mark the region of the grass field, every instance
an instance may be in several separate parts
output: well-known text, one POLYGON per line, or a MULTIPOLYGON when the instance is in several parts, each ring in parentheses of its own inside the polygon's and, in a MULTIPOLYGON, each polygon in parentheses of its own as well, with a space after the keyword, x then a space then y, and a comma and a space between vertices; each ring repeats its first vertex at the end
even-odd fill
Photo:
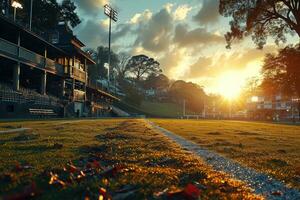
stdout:
POLYGON ((227 175, 214 171, 193 155, 181 149, 175 144, 151 129, 144 120, 132 119, 108 119, 106 120, 48 121, 4 122, 0 123, 0 127, 7 129, 18 127, 31 128, 25 132, 9 133, 1 133, 0 138, 0 198, 24 198, 34 195, 41 199, 83 199, 87 196, 91 199, 98 199, 99 195, 112 195, 114 199, 154 199, 154 196, 159 196, 158 199, 163 199, 163 195, 175 195, 190 183, 198 188, 201 199, 260 199, 256 196, 240 182, 230 179, 227 175), (165 190, 161 196, 157 193, 165 190))
POLYGON ((286 182, 290 186, 300 188, 300 127, 298 126, 273 124, 267 123, 244 122, 238 121, 220 121, 198 120, 179 120, 157 119, 151 120, 160 126, 200 145, 224 155, 240 163, 271 175, 286 182))
POLYGON ((140 107, 141 110, 147 113, 149 113, 157 116, 166 117, 178 117, 182 115, 182 106, 176 104, 170 103, 159 103, 143 101, 140 107))

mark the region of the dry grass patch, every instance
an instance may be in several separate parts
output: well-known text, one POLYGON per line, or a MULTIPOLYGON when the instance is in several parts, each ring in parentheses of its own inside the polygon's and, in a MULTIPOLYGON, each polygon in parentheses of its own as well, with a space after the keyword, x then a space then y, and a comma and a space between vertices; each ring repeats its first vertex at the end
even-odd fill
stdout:
MULTIPOLYGON (((32 129, 23 135, 19 133, 0 135, 1 147, 0 158, 5 161, 0 163, 0 195, 20 192, 25 184, 34 180, 40 190, 39 199, 83 199, 87 194, 93 199, 99 197, 99 187, 105 187, 109 193, 113 194, 125 188, 134 188, 129 199, 153 199, 153 193, 162 191, 167 188, 172 191, 185 187, 189 183, 197 183, 201 190, 201 199, 261 199, 252 194, 250 190, 241 183, 231 179, 224 174, 214 171, 195 156, 183 150, 163 136, 154 131, 142 120, 79 120, 74 121, 24 122, 23 126, 32 129), (49 173, 51 171, 59 174, 63 180, 67 173, 61 169, 67 166, 71 166, 71 171, 85 168, 87 162, 94 164, 95 160, 97 165, 104 169, 110 166, 124 166, 126 170, 112 178, 106 178, 100 169, 100 174, 77 183, 71 182, 65 187, 52 186, 48 184, 50 178, 49 173), (27 167, 25 171, 19 172, 14 171, 17 162, 27 167)), ((14 123, 0 124, 1 125, 14 125, 14 123)))
POLYGON ((186 138, 202 146, 222 154, 237 161, 242 164, 256 169, 269 174, 279 179, 284 181, 290 186, 300 188, 300 126, 284 125, 265 123, 246 122, 238 121, 196 120, 179 120, 157 119, 151 120, 162 127, 186 138))

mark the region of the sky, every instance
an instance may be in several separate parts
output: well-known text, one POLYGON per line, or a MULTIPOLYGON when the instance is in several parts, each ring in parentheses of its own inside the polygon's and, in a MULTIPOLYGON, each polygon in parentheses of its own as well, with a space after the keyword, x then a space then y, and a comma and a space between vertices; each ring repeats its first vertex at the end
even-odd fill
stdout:
POLYGON ((125 52, 131 55, 144 54, 153 57, 159 61, 164 73, 171 79, 180 79, 194 82, 204 87, 206 93, 218 93, 230 96, 233 96, 240 91, 248 79, 259 74, 265 53, 274 53, 278 47, 270 39, 263 50, 258 50, 250 38, 234 43, 231 49, 226 49, 226 43, 223 35, 229 30, 229 23, 230 19, 219 15, 218 10, 219 0, 111 0, 74 0, 77 7, 77 12, 83 22, 74 29, 75 34, 90 48, 95 48, 100 45, 104 46, 108 46, 108 20, 103 11, 103 5, 108 4, 118 10, 118 21, 112 25, 112 50, 117 53, 125 52))

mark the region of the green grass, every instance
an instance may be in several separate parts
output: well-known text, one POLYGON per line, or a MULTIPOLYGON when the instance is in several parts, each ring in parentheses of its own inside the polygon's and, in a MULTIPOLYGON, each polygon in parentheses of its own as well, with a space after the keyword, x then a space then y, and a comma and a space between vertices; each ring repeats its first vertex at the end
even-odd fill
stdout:
POLYGON ((141 110, 147 113, 152 114, 156 116, 165 117, 177 117, 182 116, 182 106, 172 103, 160 103, 143 101, 140 107, 141 110))
POLYGON ((153 193, 169 188, 169 190, 177 190, 194 181, 199 182, 205 189, 201 193, 201 199, 218 199, 222 198, 233 199, 255 199, 260 197, 255 196, 240 182, 230 179, 227 175, 214 171, 193 155, 183 150, 160 134, 151 129, 144 120, 113 119, 101 120, 48 121, 4 122, 0 123, 0 127, 20 126, 32 129, 24 133, 0 134, 0 156, 1 160, 0 165, 0 200, 3 195, 24 194, 24 187, 34 181, 37 186, 38 199, 83 199, 86 195, 93 199, 98 199, 100 187, 105 187, 111 195, 116 195, 118 190, 126 186, 134 189, 131 199, 153 199, 153 193), (82 180, 76 178, 79 171, 71 172, 67 164, 71 164, 80 170, 85 170, 90 163, 95 161, 99 162, 100 168, 92 169, 94 174, 82 180), (58 184, 49 185, 50 172, 57 173, 66 184, 65 188, 58 184), (122 166, 124 170, 118 170, 114 176, 108 176, 104 169, 115 165, 122 166), (21 167, 15 164, 19 162, 21 166, 30 166, 29 169, 17 170, 21 167))
POLYGON ((183 120, 153 119, 155 123, 202 146, 217 152, 237 161, 244 165, 251 167, 271 175, 279 179, 284 181, 289 185, 293 187, 300 188, 300 127, 298 126, 263 123, 236 121, 199 120, 183 120))

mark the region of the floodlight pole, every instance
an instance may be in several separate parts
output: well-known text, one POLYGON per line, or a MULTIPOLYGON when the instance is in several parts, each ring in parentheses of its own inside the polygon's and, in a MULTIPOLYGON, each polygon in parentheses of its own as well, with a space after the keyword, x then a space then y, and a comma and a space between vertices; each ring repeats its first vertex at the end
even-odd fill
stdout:
POLYGON ((16 7, 14 7, 14 14, 13 17, 15 23, 16 20, 16 7))
POLYGON ((111 60, 111 24, 113 19, 116 23, 117 21, 117 15, 118 15, 117 11, 112 8, 107 4, 104 6, 104 10, 105 16, 106 14, 109 18, 109 44, 108 61, 108 88, 109 90, 110 80, 110 76, 111 60))
POLYGON ((109 46, 108 61, 108 88, 109 90, 110 82, 110 74, 111 58, 111 17, 109 17, 109 46))
POLYGON ((33 5, 33 0, 31 0, 30 9, 30 15, 29 28, 30 32, 32 28, 32 19, 33 5))

